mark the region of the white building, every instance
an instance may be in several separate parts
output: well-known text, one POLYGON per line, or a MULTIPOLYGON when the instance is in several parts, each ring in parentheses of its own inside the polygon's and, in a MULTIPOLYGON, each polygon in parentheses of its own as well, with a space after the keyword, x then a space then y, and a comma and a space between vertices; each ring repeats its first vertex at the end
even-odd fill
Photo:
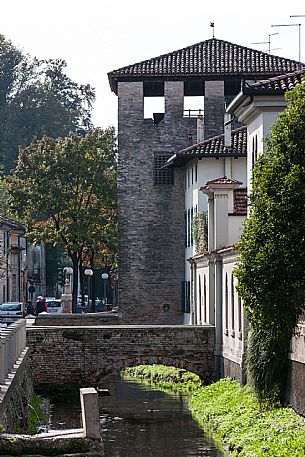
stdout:
POLYGON ((0 303, 11 301, 25 301, 26 289, 26 250, 25 227, 20 223, 1 216, 0 219, 0 303))

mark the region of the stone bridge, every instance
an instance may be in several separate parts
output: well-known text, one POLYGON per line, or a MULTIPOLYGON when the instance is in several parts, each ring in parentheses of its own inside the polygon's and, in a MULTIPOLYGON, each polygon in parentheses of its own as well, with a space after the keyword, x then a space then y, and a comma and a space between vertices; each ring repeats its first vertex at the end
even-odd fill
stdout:
POLYGON ((73 385, 77 386, 98 385, 101 379, 106 375, 131 366, 142 364, 165 364, 188 370, 198 374, 204 381, 208 382, 215 378, 214 343, 214 327, 210 326, 146 325, 109 325, 89 326, 45 326, 41 327, 34 325, 27 329, 27 344, 30 348, 30 360, 35 387, 48 389, 60 388, 64 389, 73 385))

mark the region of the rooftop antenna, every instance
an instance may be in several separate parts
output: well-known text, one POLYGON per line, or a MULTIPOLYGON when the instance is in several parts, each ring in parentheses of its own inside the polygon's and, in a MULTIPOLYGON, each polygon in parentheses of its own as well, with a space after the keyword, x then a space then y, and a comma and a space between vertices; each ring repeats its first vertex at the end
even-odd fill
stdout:
POLYGON ((211 38, 215 38, 214 30, 215 31, 214 29, 215 27, 214 19, 211 23, 210 21, 210 27, 212 27, 213 31, 213 37, 211 38))
POLYGON ((293 26, 298 27, 299 43, 299 63, 301 60, 301 23, 296 23, 292 24, 279 24, 271 25, 271 27, 295 27, 293 26))
MULTIPOLYGON (((268 41, 260 42, 254 42, 250 44, 268 44, 268 52, 270 55, 271 51, 271 36, 276 35, 280 34, 278 33, 280 32, 274 32, 276 33, 272 33, 268 35, 268 41)), ((275 49, 279 49, 281 48, 277 48, 275 49)), ((273 50, 275 50, 274 48, 273 50)))

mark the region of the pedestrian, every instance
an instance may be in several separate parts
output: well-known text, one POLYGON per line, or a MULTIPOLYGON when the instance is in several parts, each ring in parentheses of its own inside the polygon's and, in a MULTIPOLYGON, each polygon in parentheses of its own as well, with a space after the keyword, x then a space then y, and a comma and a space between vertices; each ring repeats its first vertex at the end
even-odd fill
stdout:
POLYGON ((28 299, 27 304, 26 311, 27 315, 34 315, 35 313, 35 308, 30 299, 29 301, 28 299))
POLYGON ((46 301, 44 297, 40 296, 37 298, 36 305, 36 315, 37 315, 43 312, 48 312, 46 301))

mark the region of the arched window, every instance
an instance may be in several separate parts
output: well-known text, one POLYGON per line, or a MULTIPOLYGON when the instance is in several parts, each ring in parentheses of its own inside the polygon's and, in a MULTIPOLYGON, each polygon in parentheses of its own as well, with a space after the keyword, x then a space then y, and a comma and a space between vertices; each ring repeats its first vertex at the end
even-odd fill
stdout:
POLYGON ((235 330, 235 316, 234 311, 235 313, 234 293, 234 276, 232 273, 231 278, 231 326, 232 330, 235 330))
POLYGON ((225 329, 227 332, 228 328, 228 277, 226 272, 225 279, 225 329))

